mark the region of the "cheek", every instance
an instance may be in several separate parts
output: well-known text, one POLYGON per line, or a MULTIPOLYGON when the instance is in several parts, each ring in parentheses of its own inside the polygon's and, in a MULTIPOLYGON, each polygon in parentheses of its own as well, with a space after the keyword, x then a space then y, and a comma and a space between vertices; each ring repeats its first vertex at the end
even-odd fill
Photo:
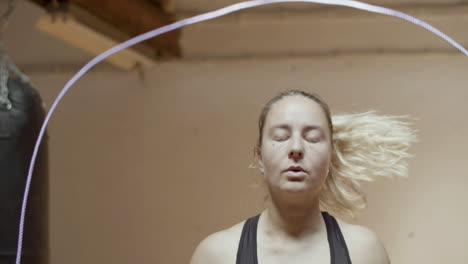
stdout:
POLYGON ((262 158, 265 168, 265 170, 269 171, 273 171, 278 165, 281 158, 285 154, 282 154, 282 145, 274 142, 265 142, 262 147, 261 150, 262 154, 262 158))
POLYGON ((328 167, 330 162, 331 162, 331 148, 327 146, 323 146, 323 147, 312 149, 311 152, 313 160, 315 160, 316 165, 320 166, 321 167, 328 167))
POLYGON ((330 159, 331 155, 331 149, 328 144, 324 143, 317 143, 315 144, 311 144, 306 146, 305 149, 305 157, 309 162, 318 163, 322 163, 330 159))
POLYGON ((329 144, 323 144, 319 146, 318 146, 315 148, 314 149, 315 152, 325 159, 329 158, 331 155, 331 147, 330 149, 329 144))

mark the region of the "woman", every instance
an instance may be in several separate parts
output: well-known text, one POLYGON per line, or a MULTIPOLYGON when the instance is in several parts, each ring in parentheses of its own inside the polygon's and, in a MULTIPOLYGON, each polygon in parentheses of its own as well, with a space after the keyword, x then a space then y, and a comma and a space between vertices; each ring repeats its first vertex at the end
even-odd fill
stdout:
POLYGON ((191 260, 191 264, 308 264, 312 263, 321 264, 385 264, 390 263, 386 250, 375 233, 364 227, 346 223, 320 210, 324 207, 337 212, 353 212, 363 207, 365 200, 359 185, 360 180, 370 180, 372 171, 365 171, 361 159, 367 155, 371 160, 368 167, 383 176, 387 174, 406 174, 406 164, 394 162, 408 156, 405 150, 414 139, 412 131, 407 128, 407 124, 388 117, 379 118, 371 113, 343 116, 336 118, 339 128, 334 128, 328 107, 318 96, 297 90, 292 90, 283 93, 272 99, 263 109, 259 122, 259 137, 256 149, 260 170, 263 175, 269 194, 265 210, 259 215, 242 222, 222 231, 212 234, 201 242, 195 251, 191 260), (404 139, 385 145, 378 144, 389 140, 378 140, 380 135, 393 136, 381 130, 390 127, 404 139), (385 149, 377 155, 370 144, 379 145, 379 149, 385 149), (353 148, 352 140, 360 141, 362 146, 353 148), (359 177, 358 172, 368 174, 359 177), (353 165, 360 168, 348 168, 353 165))

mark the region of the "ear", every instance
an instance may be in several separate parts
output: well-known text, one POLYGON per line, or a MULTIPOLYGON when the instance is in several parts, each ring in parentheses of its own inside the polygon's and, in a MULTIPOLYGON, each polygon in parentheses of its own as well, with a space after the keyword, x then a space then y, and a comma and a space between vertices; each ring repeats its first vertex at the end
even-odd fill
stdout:
POLYGON ((257 149, 257 158, 259 166, 259 168, 262 174, 264 174, 264 164, 263 162, 261 153, 259 149, 257 149))

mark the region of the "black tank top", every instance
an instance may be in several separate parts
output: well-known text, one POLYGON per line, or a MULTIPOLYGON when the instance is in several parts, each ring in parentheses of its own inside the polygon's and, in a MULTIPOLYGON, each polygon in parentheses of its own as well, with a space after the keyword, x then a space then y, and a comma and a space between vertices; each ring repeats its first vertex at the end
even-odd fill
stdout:
MULTIPOLYGON (((257 216, 247 219, 243 227, 237 254, 236 264, 258 264, 257 255, 257 227, 260 214, 257 216)), ((338 224, 335 218, 326 212, 321 212, 326 225, 328 241, 330 250, 331 264, 351 264, 349 253, 343 236, 338 224)))

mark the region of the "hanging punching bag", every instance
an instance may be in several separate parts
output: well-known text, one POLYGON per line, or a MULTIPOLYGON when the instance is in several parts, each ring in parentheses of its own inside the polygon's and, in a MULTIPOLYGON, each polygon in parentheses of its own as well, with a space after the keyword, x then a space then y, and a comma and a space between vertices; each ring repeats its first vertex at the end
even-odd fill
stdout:
MULTIPOLYGON (((36 138, 38 134, 45 115, 40 96, 30 85, 17 79, 9 78, 7 83, 8 91, 8 99, 11 103, 10 107, 0 106, 0 264, 11 264, 15 262, 18 238, 18 231, 22 202, 29 165, 36 138)), ((47 134, 41 144, 32 180, 25 221, 24 238, 22 258, 22 264, 47 264, 49 260, 48 237, 48 163, 47 134)))

